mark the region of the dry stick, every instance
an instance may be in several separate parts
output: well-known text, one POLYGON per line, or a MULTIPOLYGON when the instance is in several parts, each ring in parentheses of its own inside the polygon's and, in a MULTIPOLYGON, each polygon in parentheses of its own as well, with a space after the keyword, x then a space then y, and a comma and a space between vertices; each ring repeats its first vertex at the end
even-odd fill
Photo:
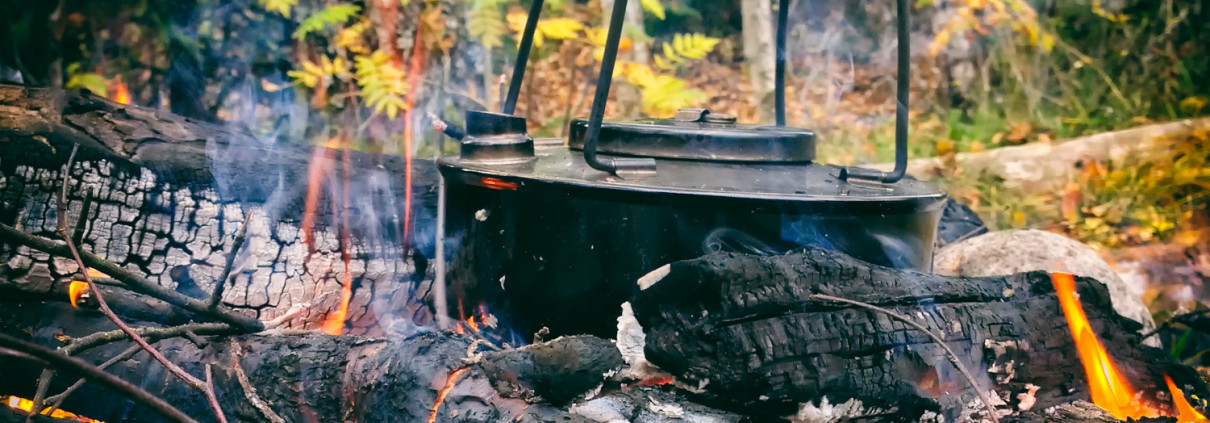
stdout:
POLYGON ((243 389, 245 396, 249 401, 266 419, 272 423, 285 423, 285 420, 273 411, 264 400, 259 397, 256 393, 256 389, 241 368, 239 360, 240 354, 240 347, 233 339, 230 343, 231 353, 231 364, 232 368, 235 373, 237 380, 243 389))
POLYGON ((233 269, 236 258, 245 241, 248 227, 253 213, 249 211, 246 216, 242 226, 235 238, 230 253, 228 254, 224 269, 219 278, 215 279, 216 285, 208 302, 207 306, 210 311, 216 309, 221 302, 226 285, 233 269))
MULTIPOLYGON (((116 315, 109 307, 100 290, 86 270, 87 266, 82 258, 72 239, 72 235, 67 228, 67 213, 66 194, 70 179, 70 169, 79 146, 73 148, 72 153, 65 167, 63 178, 63 188, 59 193, 56 203, 58 226, 57 231, 64 240, 84 277, 89 289, 101 312, 114 324, 126 334, 172 374, 192 387, 206 394, 210 400, 214 397, 213 386, 198 379, 167 359, 116 315)), ((216 401, 211 401, 212 408, 221 423, 227 423, 221 409, 216 401)), ((34 410, 41 410, 41 404, 36 401, 34 410)))
POLYGON ((219 403, 214 389, 211 364, 207 363, 205 367, 205 386, 204 393, 210 406, 215 412, 218 419, 219 423, 227 423, 227 421, 219 403))
MULTIPOLYGON (((81 378, 72 385, 61 393, 46 398, 44 402, 52 403, 47 412, 42 414, 52 414, 61 407, 62 403, 74 392, 84 385, 86 379, 81 378)), ((141 347, 137 345, 133 345, 120 354, 96 367, 100 370, 104 370, 117 363, 128 359, 141 351, 141 347)))
MULTIPOLYGON (((228 335, 240 333, 240 329, 221 323, 200 323, 164 328, 134 328, 134 332, 145 339, 159 340, 184 336, 188 333, 205 336, 228 335)), ((72 340, 70 344, 60 350, 68 355, 74 355, 95 347, 127 339, 127 333, 119 330, 100 332, 72 340)))
POLYGON ((18 352, 20 357, 29 357, 43 362, 47 365, 67 370, 107 387, 115 389, 128 398, 140 404, 145 405, 173 421, 188 423, 196 423, 196 421, 157 397, 117 377, 98 369, 94 366, 77 358, 67 356, 55 351, 0 333, 0 353, 7 349, 18 352))
POLYGON ((820 294, 813 294, 811 298, 848 304, 874 311, 879 312, 909 325, 930 337, 934 342, 944 350, 948 359, 961 373, 979 397, 989 414, 988 417, 995 423, 1000 423, 994 407, 986 395, 979 387, 974 377, 961 362, 957 354, 938 336, 933 333, 926 327, 896 312, 864 302, 826 295, 820 294))

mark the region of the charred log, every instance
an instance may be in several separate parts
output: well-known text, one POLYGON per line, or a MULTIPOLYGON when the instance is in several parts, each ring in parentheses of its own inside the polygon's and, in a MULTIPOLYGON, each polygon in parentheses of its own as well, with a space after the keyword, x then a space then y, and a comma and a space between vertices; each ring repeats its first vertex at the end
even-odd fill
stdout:
MULTIPOLYGON (((647 330, 646 358, 686 384, 701 388, 712 403, 779 415, 791 415, 803 404, 818 404, 825 396, 833 405, 857 400, 865 414, 914 419, 926 413, 952 412, 978 400, 939 347, 929 337, 886 315, 819 299, 812 295, 835 296, 877 305, 910 317, 942 337, 976 375, 990 375, 980 381, 979 389, 1008 393, 1010 406, 1018 406, 1012 397, 1033 385, 1040 387, 1034 406, 1042 409, 1088 397, 1085 378, 1074 344, 1048 274, 1037 272, 1004 277, 962 279, 874 266, 835 252, 812 249, 774 257, 720 254, 675 263, 651 276, 655 283, 635 296, 635 315, 647 330)), ((1095 280, 1080 278, 1077 285, 1078 295, 1098 336, 1136 387, 1153 395, 1163 390, 1165 373, 1197 393, 1207 389, 1192 370, 1174 363, 1160 350, 1142 346, 1137 323, 1114 313, 1105 286, 1095 280)))
MULTIPOLYGON (((96 195, 79 240, 83 250, 135 271, 158 284, 196 298, 213 291, 229 256, 237 255, 231 284, 224 293, 221 303, 266 321, 282 315, 293 307, 305 307, 291 326, 305 329, 323 320, 338 296, 323 294, 339 290, 343 276, 339 264, 342 251, 336 215, 346 209, 329 198, 343 185, 331 179, 347 165, 353 187, 367 191, 351 209, 373 212, 354 215, 350 226, 354 292, 349 327, 357 332, 381 332, 399 316, 413 316, 415 283, 397 283, 401 280, 422 280, 427 263, 419 255, 432 254, 431 231, 412 231, 414 239, 402 239, 405 196, 402 175, 407 171, 402 157, 318 150, 309 145, 288 140, 263 139, 234 126, 220 126, 136 106, 122 106, 87 93, 0 85, 0 222, 33 235, 51 235, 56 217, 52 194, 62 187, 62 167, 75 146, 81 147, 69 175, 68 197, 75 214, 87 189, 96 195), (318 155, 329 164, 313 229, 313 243, 302 243, 302 223, 310 162, 318 155), (249 214, 248 241, 240 251, 228 251, 249 214)), ((54 257, 0 239, 0 285, 19 291, 50 294, 79 270, 70 260, 54 257)), ((413 227, 427 227, 435 213, 437 173, 431 161, 414 161, 413 227)))
POLYGON ((621 354, 611 341, 591 336, 561 337, 549 342, 539 343, 516 349, 485 353, 480 364, 499 392, 506 397, 524 399, 531 402, 543 400, 559 406, 565 404, 601 385, 604 374, 620 369, 623 363, 621 354))

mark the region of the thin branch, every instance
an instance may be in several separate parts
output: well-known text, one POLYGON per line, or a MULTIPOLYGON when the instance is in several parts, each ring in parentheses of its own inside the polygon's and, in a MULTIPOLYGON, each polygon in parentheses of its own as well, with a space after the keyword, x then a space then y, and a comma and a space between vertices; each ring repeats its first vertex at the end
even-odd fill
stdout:
POLYGON ((221 302, 224 292, 240 250, 245 242, 247 230, 252 217, 252 212, 248 211, 242 226, 239 231, 234 240, 232 248, 228 254, 224 269, 219 278, 214 281, 216 285, 208 302, 207 306, 209 310, 213 310, 217 308, 221 302))
POLYGON ((256 390, 240 366, 240 347, 235 341, 231 341, 231 365, 238 382, 243 389, 245 396, 254 407, 271 423, 285 423, 285 420, 273 411, 266 402, 257 395, 256 390))
MULTIPOLYGON (((200 323, 164 328, 136 328, 132 331, 144 338, 157 341, 163 339, 181 337, 191 332, 197 335, 205 336, 230 335, 241 332, 241 330, 226 324, 216 323, 200 323)), ((128 334, 120 330, 96 333, 83 337, 74 339, 70 344, 60 350, 69 355, 77 354, 89 349, 110 343, 124 340, 128 338, 128 334)))
POLYGON ((212 366, 208 363, 205 367, 205 383, 203 391, 209 404, 214 411, 219 422, 220 423, 227 423, 227 420, 217 399, 213 383, 212 370, 212 366))
POLYGON ((67 356, 55 351, 0 333, 0 348, 13 350, 22 354, 17 357, 29 356, 43 362, 47 365, 56 367, 80 375, 94 382, 117 391, 135 402, 149 407, 172 421, 188 423, 196 423, 196 421, 162 400, 127 382, 103 371, 92 365, 77 358, 67 356))
POLYGON ((863 302, 821 294, 814 294, 811 298, 834 302, 844 303, 882 313, 906 324, 925 334, 944 350, 948 359, 959 371, 979 397, 989 414, 987 417, 995 423, 999 423, 996 410, 989 398, 979 387, 972 373, 963 365, 958 356, 941 338, 933 333, 926 327, 894 311, 863 302))
POLYGON ((94 198, 94 190, 90 188, 86 190, 80 213, 77 218, 77 221, 71 239, 77 245, 82 244, 86 225, 88 221, 88 217, 94 198))
MULTIPOLYGON (((59 409, 64 401, 73 393, 83 386, 87 379, 81 378, 68 388, 61 393, 46 398, 45 402, 53 404, 49 407, 49 411, 42 414, 53 414, 54 411, 59 409)), ((139 345, 133 345, 118 355, 97 366, 98 370, 104 370, 117 363, 129 359, 142 350, 139 345)))

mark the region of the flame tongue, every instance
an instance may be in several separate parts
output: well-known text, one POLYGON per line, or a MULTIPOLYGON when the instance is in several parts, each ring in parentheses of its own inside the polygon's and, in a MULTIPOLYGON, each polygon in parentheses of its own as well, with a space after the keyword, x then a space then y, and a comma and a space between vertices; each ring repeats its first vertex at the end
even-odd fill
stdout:
MULTIPOLYGON (((1094 333, 1076 295, 1074 276, 1066 273, 1052 273, 1052 280, 1063 311, 1075 342, 1089 384, 1090 394, 1094 403, 1116 418, 1123 420, 1128 418, 1157 417, 1163 415, 1160 411, 1138 401, 1136 391, 1119 371, 1094 333)), ((1179 423, 1188 423, 1206 421, 1204 417, 1190 406, 1181 392, 1165 374, 1168 387, 1173 396, 1179 423)))

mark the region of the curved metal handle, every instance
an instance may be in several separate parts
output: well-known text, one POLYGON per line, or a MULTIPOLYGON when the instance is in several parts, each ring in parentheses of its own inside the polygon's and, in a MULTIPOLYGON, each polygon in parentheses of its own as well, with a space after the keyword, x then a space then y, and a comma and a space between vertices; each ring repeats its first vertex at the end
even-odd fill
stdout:
POLYGON ((615 175, 621 170, 654 171, 656 167, 655 159, 646 158, 628 159, 602 159, 597 156, 597 146, 614 71, 628 0, 614 0, 603 57, 583 148, 584 156, 588 165, 597 170, 608 172, 615 175))
POLYGON ((910 90, 910 37, 908 0, 897 0, 898 54, 897 101, 895 146, 896 150, 895 169, 890 173, 854 167, 841 169, 838 177, 843 180, 850 179, 871 180, 886 183, 893 183, 902 179, 906 175, 907 163, 908 113, 910 90))
POLYGON ((502 105, 502 114, 514 114, 527 66, 536 30, 544 0, 533 0, 519 46, 518 52, 511 80, 506 98, 502 105))

